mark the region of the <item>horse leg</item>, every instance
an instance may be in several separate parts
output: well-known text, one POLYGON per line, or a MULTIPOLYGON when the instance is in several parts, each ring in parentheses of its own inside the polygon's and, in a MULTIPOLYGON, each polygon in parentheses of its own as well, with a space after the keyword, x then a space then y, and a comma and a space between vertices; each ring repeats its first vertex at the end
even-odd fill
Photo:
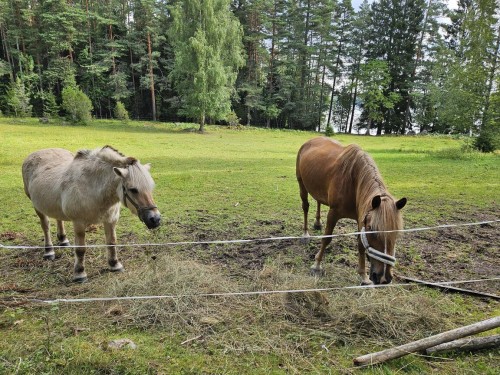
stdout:
POLYGON ((55 260, 55 253, 53 248, 53 244, 50 235, 50 222, 48 217, 39 211, 35 209, 36 213, 39 217, 41 226, 44 234, 44 244, 45 246, 43 258, 45 260, 55 260))
POLYGON ((124 271, 124 267, 118 259, 117 254, 117 250, 115 246, 116 244, 116 234, 115 229, 116 223, 104 223, 104 228, 106 240, 106 244, 108 245, 108 262, 111 272, 120 272, 124 271))
MULTIPOLYGON (((308 193, 301 179, 298 179, 299 186, 300 192, 300 197, 302 201, 302 206, 304 218, 303 232, 303 236, 305 237, 309 237, 308 226, 307 222, 308 216, 309 205, 308 198, 308 193)), ((304 242, 307 242, 307 239, 304 239, 304 242)))
MULTIPOLYGON (((326 237, 322 238, 320 250, 318 252, 315 257, 315 261, 310 270, 312 275, 319 276, 323 275, 324 271, 321 265, 321 262, 323 259, 326 248, 332 241, 332 237, 326 237)), ((331 236, 334 228, 338 220, 334 210, 331 207, 328 212, 327 219, 326 228, 324 234, 326 236, 331 236)))
POLYGON ((362 244, 360 239, 358 237, 358 274, 360 275, 361 281, 361 285, 372 285, 373 283, 369 278, 366 272, 366 256, 364 247, 362 244))
POLYGON ((67 238, 64 225, 64 222, 60 220, 57 220, 57 231, 58 245, 61 246, 69 246, 70 244, 69 240, 67 238))
POLYGON ((316 230, 320 230, 322 229, 321 220, 321 204, 318 200, 317 204, 316 219, 314 225, 314 229, 316 230))
POLYGON ((73 281, 80 283, 87 281, 87 275, 85 271, 84 259, 86 247, 85 246, 85 236, 86 224, 77 222, 74 222, 75 244, 77 246, 75 249, 75 255, 74 274, 73 281))

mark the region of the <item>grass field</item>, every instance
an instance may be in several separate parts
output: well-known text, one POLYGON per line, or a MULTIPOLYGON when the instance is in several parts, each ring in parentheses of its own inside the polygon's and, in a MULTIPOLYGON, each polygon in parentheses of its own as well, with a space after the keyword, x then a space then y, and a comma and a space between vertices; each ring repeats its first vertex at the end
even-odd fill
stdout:
MULTIPOLYGON (((312 240, 308 245, 292 240, 238 244, 127 246, 119 252, 127 272, 118 275, 107 273, 105 249, 90 249, 87 254, 88 284, 72 284, 72 255, 70 250, 58 250, 55 262, 43 262, 41 249, 0 249, 0 373, 108 374, 289 373, 356 373, 351 360, 357 356, 407 342, 500 314, 498 302, 438 292, 414 286, 375 290, 316 292, 254 296, 199 297, 201 293, 342 287, 357 284, 355 238, 346 236, 334 240, 325 261, 326 276, 318 280, 307 274, 320 241, 312 240), (24 303, 26 298, 70 298, 128 296, 133 295, 172 295, 181 297, 159 300, 45 304, 24 303), (111 339, 127 338, 138 344, 136 349, 113 350, 107 346, 111 339)), ((117 230, 119 244, 136 244, 300 236, 302 215, 295 174, 295 156, 301 144, 318 134, 305 132, 242 128, 208 127, 205 135, 196 133, 197 125, 136 122, 97 121, 87 127, 0 118, 0 197, 4 206, 0 218, 0 245, 42 246, 43 238, 37 218, 22 188, 21 163, 30 152, 46 147, 63 147, 72 151, 111 145, 125 154, 152 163, 152 175, 156 182, 155 200, 163 216, 163 226, 151 232, 124 208, 117 230)), ((404 214, 406 228, 499 219, 500 208, 500 160, 498 154, 480 154, 468 151, 463 139, 442 136, 376 137, 338 135, 334 137, 345 144, 357 143, 373 156, 392 195, 409 198, 404 214)), ((406 233, 399 241, 397 274, 437 281, 499 277, 499 224, 406 233)), ((497 374, 500 352, 493 350, 471 354, 447 354, 430 358, 413 354, 360 372, 378 374, 406 373, 473 374, 497 374)), ((89 244, 103 244, 103 228, 97 225, 87 233, 89 244)), ((500 282, 494 281, 465 286, 498 294, 500 282)), ((350 221, 340 222, 335 233, 352 233, 357 227, 350 221)), ((67 227, 72 242, 72 226, 67 227)))

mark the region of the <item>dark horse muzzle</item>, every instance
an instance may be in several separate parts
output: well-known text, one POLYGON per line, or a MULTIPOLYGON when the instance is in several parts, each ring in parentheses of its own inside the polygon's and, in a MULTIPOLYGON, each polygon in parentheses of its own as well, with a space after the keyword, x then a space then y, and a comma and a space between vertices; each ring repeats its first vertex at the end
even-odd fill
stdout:
POLYGON ((138 211, 138 215, 140 219, 140 220, 144 222, 148 229, 153 229, 159 227, 161 223, 161 215, 158 210, 156 206, 148 206, 150 207, 139 208, 138 211))
POLYGON ((384 284, 389 284, 392 280, 392 275, 388 271, 386 266, 394 267, 396 262, 396 258, 386 253, 388 249, 384 249, 384 252, 379 251, 371 247, 366 236, 366 231, 365 227, 362 227, 360 236, 361 242, 365 250, 366 255, 369 260, 371 264, 370 269, 370 279, 373 283, 377 285, 381 283, 384 284), (373 264, 372 259, 376 260, 384 264, 383 270, 377 273, 373 264))
POLYGON ((157 206, 153 205, 145 206, 141 207, 138 203, 133 200, 127 192, 126 188, 123 185, 123 202, 126 206, 127 199, 135 208, 138 216, 141 221, 144 222, 148 229, 153 229, 159 227, 161 223, 161 215, 157 208, 157 206))

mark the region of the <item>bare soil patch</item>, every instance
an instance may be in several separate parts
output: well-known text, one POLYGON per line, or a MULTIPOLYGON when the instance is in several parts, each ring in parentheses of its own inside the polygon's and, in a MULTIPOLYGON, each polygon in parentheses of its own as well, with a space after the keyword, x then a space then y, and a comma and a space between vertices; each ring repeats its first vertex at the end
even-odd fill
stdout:
MULTIPOLYGON (((458 281, 496 278, 500 277, 500 223, 466 226, 404 233, 397 244, 397 264, 395 274, 432 282, 458 281)), ((257 241, 240 244, 222 245, 197 245, 185 250, 205 263, 215 263, 224 268, 232 269, 235 274, 240 274, 250 270, 262 269, 267 260, 280 257, 285 265, 296 268, 297 272, 307 273, 316 253, 319 249, 320 239, 312 239, 306 244, 294 238, 274 241, 257 241)), ((353 235, 334 238, 327 252, 325 263, 333 273, 342 268, 350 269, 354 278, 356 274, 357 261, 356 239, 353 235)), ((229 224, 224 232, 205 230, 196 225, 189 225, 184 228, 194 238, 204 241, 242 238, 238 226, 229 224)), ((291 236, 285 230, 284 222, 277 220, 255 222, 254 238, 291 236)), ((480 211, 473 214, 467 212, 456 214, 445 223, 467 223, 497 220, 498 210, 493 209, 480 211)), ((500 295, 500 280, 483 282, 456 284, 456 287, 500 295)), ((335 229, 334 234, 347 234, 357 231, 354 221, 341 220, 335 229)), ((321 235, 322 231, 315 231, 314 235, 321 235)), ((200 221, 211 221, 207 216, 200 221)), ((298 227, 296 236, 301 235, 298 227)), ((326 276, 334 279, 335 275, 326 276)))

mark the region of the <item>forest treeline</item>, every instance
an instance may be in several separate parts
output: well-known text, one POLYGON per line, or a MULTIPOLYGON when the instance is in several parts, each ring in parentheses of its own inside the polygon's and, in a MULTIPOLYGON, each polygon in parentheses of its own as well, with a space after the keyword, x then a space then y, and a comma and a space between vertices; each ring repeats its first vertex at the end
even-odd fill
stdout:
POLYGON ((500 21, 500 6, 496 0, 459 0, 457 9, 450 10, 444 0, 382 0, 365 2, 355 11, 350 0, 187 0, 183 1, 147 0, 138 1, 116 0, 0 0, 0 110, 7 115, 62 116, 79 119, 78 109, 97 118, 124 117, 168 121, 196 120, 202 127, 205 122, 236 122, 258 126, 312 130, 334 128, 338 131, 354 132, 364 128, 376 129, 377 134, 404 134, 411 131, 458 133, 494 133, 500 126, 500 21))

